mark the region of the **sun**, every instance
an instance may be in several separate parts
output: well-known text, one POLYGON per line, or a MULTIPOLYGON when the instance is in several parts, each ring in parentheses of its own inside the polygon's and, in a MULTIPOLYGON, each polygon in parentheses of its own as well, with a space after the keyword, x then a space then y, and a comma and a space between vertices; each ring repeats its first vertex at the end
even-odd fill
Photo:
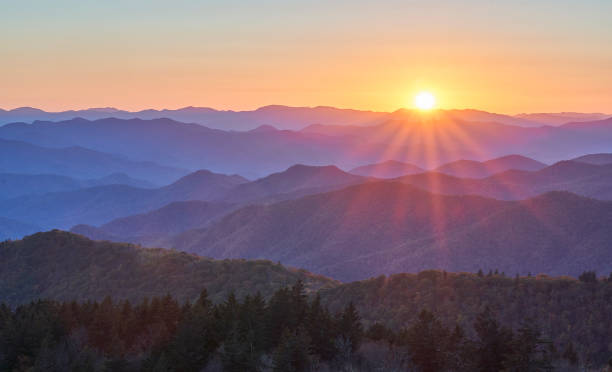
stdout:
POLYGON ((428 110, 432 109, 435 105, 436 102, 435 97, 432 93, 424 91, 422 91, 417 94, 414 99, 414 104, 418 109, 423 110, 428 110))

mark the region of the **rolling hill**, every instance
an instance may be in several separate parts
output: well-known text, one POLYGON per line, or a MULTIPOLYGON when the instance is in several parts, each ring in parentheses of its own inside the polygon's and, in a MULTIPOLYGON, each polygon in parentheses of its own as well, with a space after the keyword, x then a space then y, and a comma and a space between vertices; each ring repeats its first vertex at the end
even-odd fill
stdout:
MULTIPOLYGON (((458 118, 452 111, 436 111, 427 115, 401 110, 379 124, 367 126, 347 125, 321 125, 300 131, 282 130, 271 130, 242 132, 213 129, 194 124, 187 124, 167 119, 142 120, 138 119, 125 120, 110 118, 91 121, 80 119, 58 122, 13 123, 0 127, 0 138, 29 142, 40 146, 57 147, 80 146, 103 152, 122 155, 130 159, 151 161, 169 166, 193 170, 206 169, 221 173, 231 174, 235 173, 255 178, 283 170, 295 164, 325 165, 332 164, 348 169, 390 158, 429 169, 459 159, 485 160, 509 154, 521 154, 546 162, 552 162, 589 153, 606 152, 612 143, 612 127, 606 125, 595 131, 586 122, 575 128, 567 125, 559 127, 523 127, 489 121, 469 121, 458 118)), ((130 172, 124 172, 138 178, 144 178, 130 172)))
POLYGON ((136 243, 148 246, 157 246, 167 237, 178 234, 191 229, 204 227, 213 220, 232 210, 236 206, 226 203, 215 203, 191 200, 191 201, 173 202, 159 209, 146 213, 115 219, 99 227, 87 225, 77 225, 72 228, 71 232, 83 235, 95 240, 105 240, 136 243))
POLYGON ((250 182, 238 178, 239 184, 228 187, 228 192, 204 195, 192 195, 189 190, 202 191, 186 182, 191 176, 186 177, 176 183, 186 184, 185 190, 176 194, 177 185, 173 185, 175 195, 192 196, 188 199, 213 200, 213 202, 195 201, 175 202, 151 212, 116 219, 98 227, 81 224, 73 227, 71 231, 96 239, 131 242, 151 246, 163 244, 167 238, 190 229, 201 228, 227 213, 244 205, 252 203, 268 203, 276 201, 285 200, 342 188, 348 185, 365 182, 364 178, 346 173, 334 166, 315 166, 295 165, 284 171, 250 182))
POLYGON ((612 164, 612 153, 601 153, 599 154, 590 154, 578 157, 572 160, 576 162, 580 162, 585 163, 596 165, 603 165, 612 164))
POLYGON ((60 122, 11 123, 0 128, 0 138, 26 141, 41 146, 57 147, 78 145, 104 152, 122 155, 132 159, 152 161, 169 166, 191 169, 208 169, 221 173, 232 174, 236 173, 255 178, 284 169, 297 163, 319 164, 332 162, 342 156, 348 147, 357 146, 351 140, 294 132, 286 130, 246 132, 226 131, 208 128, 195 124, 187 124, 167 119, 142 120, 138 119, 123 120, 112 118, 93 121, 76 119, 60 122))
POLYGON ((39 195, 28 195, 8 200, 0 201, 0 215, 9 218, 27 221, 41 226, 46 229, 55 228, 67 229, 78 224, 91 224, 96 225, 105 223, 117 218, 153 210, 175 201, 198 200, 210 200, 223 197, 231 188, 248 181, 239 176, 227 176, 202 170, 190 174, 167 186, 155 189, 148 189, 138 188, 122 185, 111 185, 80 189, 74 191, 56 192, 39 195))
POLYGON ((394 160, 389 160, 384 162, 374 164, 370 164, 354 168, 349 171, 349 173, 362 176, 388 179, 425 172, 423 169, 415 165, 394 160))
POLYGON ((116 184, 144 188, 154 188, 153 184, 143 180, 134 179, 123 173, 116 173, 97 179, 81 180, 70 177, 50 174, 31 175, 25 174, 0 173, 0 199, 8 199, 29 194, 41 194, 49 192, 71 191, 83 188, 116 184))
POLYGON ((373 182, 350 187, 341 190, 263 206, 249 206, 232 213, 204 229, 187 231, 171 240, 171 247, 217 258, 265 258, 301 267, 342 280, 362 279, 377 275, 436 268, 454 271, 472 271, 494 267, 509 273, 545 272, 552 275, 577 274, 588 268, 604 271, 609 269, 612 257, 608 248, 612 233, 609 228, 612 218, 612 203, 583 198, 569 193, 552 193, 523 201, 509 202, 473 196, 445 196, 433 194, 396 182, 373 182))
POLYGON ((608 165, 601 166, 571 161, 563 161, 534 172, 512 170, 504 172, 482 179, 476 179, 460 178, 434 172, 425 173, 399 178, 400 181, 436 193, 454 195, 474 194, 506 200, 517 200, 526 198, 550 191, 568 191, 584 196, 605 200, 612 200, 612 166, 608 165))
POLYGON ((174 181, 188 172, 180 168, 162 166, 148 161, 132 161, 124 157, 91 150, 77 146, 57 148, 57 146, 45 147, 38 146, 27 143, 27 137, 26 142, 0 139, 0 169, 3 173, 26 174, 32 175, 51 174, 76 178, 83 180, 105 177, 117 173, 123 173, 133 177, 160 185, 167 184, 174 181))
POLYGON ((216 261, 170 250, 140 248, 133 245, 92 241, 79 235, 55 230, 50 232, 34 234, 18 241, 0 243, 0 297, 4 303, 12 305, 22 304, 41 298, 51 298, 61 300, 100 300, 110 294, 116 299, 141 300, 146 297, 161 296, 170 293, 181 302, 196 299, 205 287, 213 300, 219 301, 233 290, 239 297, 259 291, 267 297, 279 287, 295 283, 299 279, 303 280, 309 291, 337 285, 336 281, 301 270, 292 269, 267 261, 224 260, 216 261))
POLYGON ((269 198, 277 199, 292 198, 298 195, 303 195, 312 194, 324 191, 328 191, 353 184, 364 182, 365 178, 345 172, 334 166, 310 166, 298 164, 290 167, 284 171, 276 173, 270 175, 251 182, 241 184, 230 190, 221 200, 232 202, 246 202, 263 201, 269 198))
POLYGON ((460 160, 446 164, 434 169, 433 171, 463 178, 483 178, 509 170, 513 170, 536 171, 546 167, 546 164, 537 161, 520 155, 510 155, 482 162, 471 160, 460 160))

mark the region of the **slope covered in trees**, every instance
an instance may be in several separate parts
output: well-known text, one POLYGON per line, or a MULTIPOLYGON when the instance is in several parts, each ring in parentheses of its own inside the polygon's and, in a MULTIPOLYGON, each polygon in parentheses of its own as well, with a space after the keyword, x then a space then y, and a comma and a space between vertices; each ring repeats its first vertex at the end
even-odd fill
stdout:
POLYGON ((278 289, 267 301, 259 294, 245 296, 241 301, 232 292, 216 305, 211 302, 205 289, 191 302, 182 304, 171 296, 155 297, 138 302, 123 301, 115 302, 109 296, 100 302, 71 302, 37 301, 12 309, 0 303, 0 370, 64 371, 73 370, 102 371, 278 371, 420 371, 424 372, 598 370, 610 362, 599 348, 606 348, 609 336, 598 339, 586 349, 574 340, 553 340, 530 319, 522 319, 518 328, 509 327, 499 320, 495 311, 487 306, 473 316, 473 322, 462 319, 463 312, 459 311, 457 321, 450 326, 429 310, 420 310, 410 321, 392 329, 382 323, 372 323, 366 330, 357 307, 351 302, 334 312, 323 305, 319 296, 308 297, 302 282, 298 281, 295 285, 278 289))
POLYGON ((1 243, 0 248, 0 299, 14 310, 0 306, 0 336, 6 365, 37 365, 40 371, 54 363, 91 363, 137 370, 151 370, 156 366, 180 366, 179 371, 197 370, 208 363, 224 370, 265 370, 263 366, 282 371, 289 365, 336 370, 350 367, 365 371, 389 368, 435 371, 474 371, 491 362, 508 368, 528 359, 538 365, 566 366, 568 370, 605 365, 610 357, 612 275, 600 278, 593 272, 584 272, 579 278, 535 276, 514 277, 488 270, 477 274, 424 271, 417 274, 401 274, 345 284, 266 261, 223 260, 215 261, 172 251, 138 248, 130 245, 91 241, 75 234, 53 231, 31 236, 21 241, 1 243), (499 344, 506 351, 489 360, 490 343, 499 344), (29 302, 40 298, 83 302, 79 303, 29 302), (492 339, 484 337, 487 328, 496 336, 492 339), (292 289, 277 289, 297 283, 292 289), (207 289, 206 297, 201 297, 202 289, 207 289), (526 351, 520 344, 531 344, 526 351))
POLYGON ((444 325, 451 328, 458 323, 472 336, 469 327, 487 307, 493 311, 501 325, 511 329, 519 329, 525 321, 533 322, 553 342, 560 353, 570 345, 589 362, 597 365, 606 363, 612 355, 609 345, 612 340, 612 273, 606 271, 601 279, 593 272, 586 272, 577 279, 569 277, 527 276, 520 277, 489 270, 478 274, 466 273, 451 273, 431 270, 413 274, 398 274, 387 277, 383 276, 363 281, 354 282, 320 292, 324 303, 328 304, 333 311, 352 301, 360 312, 365 324, 381 323, 394 330, 417 320, 419 312, 425 309, 433 312, 444 325))
POLYGON ((127 244, 92 241, 79 235, 60 231, 33 234, 21 240, 0 243, 0 299, 11 306, 42 298, 65 300, 101 299, 110 294, 117 299, 139 300, 146 297, 159 296, 170 293, 181 302, 195 299, 204 287, 208 288, 211 298, 217 301, 233 290, 239 296, 260 291, 265 298, 278 288, 302 279, 309 290, 336 285, 336 281, 301 270, 290 269, 268 261, 225 260, 217 261, 178 252, 160 249, 146 249, 127 244))

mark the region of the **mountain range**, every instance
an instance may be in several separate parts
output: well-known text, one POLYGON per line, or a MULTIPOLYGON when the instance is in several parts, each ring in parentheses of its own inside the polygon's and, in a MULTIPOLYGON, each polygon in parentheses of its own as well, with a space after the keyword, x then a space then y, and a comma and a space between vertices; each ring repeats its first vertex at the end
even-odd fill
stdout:
MULTIPOLYGON (((164 246, 172 236, 190 229, 202 228, 219 219, 225 214, 250 204, 267 204, 340 189, 353 185, 378 181, 378 179, 354 176, 332 166, 318 167, 298 165, 255 181, 241 183, 223 193, 218 193, 211 198, 199 197, 209 202, 196 202, 176 203, 145 214, 112 220, 100 226, 80 225, 70 230, 95 239, 105 239, 115 241, 128 241, 150 246, 164 246), (166 229, 162 221, 174 228, 166 229), (180 225, 172 221, 181 221, 180 225)), ((612 169, 608 166, 599 166, 571 161, 564 161, 537 171, 522 171, 512 170, 482 179, 461 178, 434 172, 429 172, 399 178, 395 180, 436 193, 450 195, 482 195, 504 200, 517 200, 556 190, 568 190, 580 194, 602 199, 612 199, 610 183, 610 176, 612 169)), ((529 165, 534 162, 514 155, 496 164, 503 165, 529 165), (508 161, 516 158, 520 163, 508 161)), ((113 195, 109 195, 106 205, 114 205, 113 195)), ((197 183, 190 186, 184 181, 185 189, 190 188, 198 189, 197 183)))
MULTIPOLYGON (((75 144, 64 147, 53 146, 45 147, 31 144, 27 141, 17 141, 0 139, 0 173, 6 173, 36 175, 55 175, 76 178, 82 181, 98 178, 108 177, 117 179, 117 174, 121 173, 144 181, 135 181, 124 178, 121 182, 127 182, 132 185, 139 183, 143 186, 152 184, 163 185, 174 181, 188 172, 184 169, 159 165, 149 161, 133 161, 125 157, 83 148, 75 144)), ((71 183, 71 181, 64 180, 59 182, 71 183)), ((58 187, 50 185, 51 190, 58 187)), ((52 183, 60 180, 56 179, 52 183)))
POLYGON ((604 271, 609 269, 612 257, 607 245, 612 237, 609 226, 612 221, 612 203, 585 198, 570 193, 556 192, 517 202, 502 201, 475 196, 445 196, 429 193, 398 182, 370 182, 335 191, 269 205, 251 205, 238 210, 202 229, 190 230, 171 239, 167 246, 215 258, 266 258, 294 266, 302 267, 345 281, 398 272, 415 272, 429 267, 454 271, 475 271, 481 268, 498 268, 509 273, 545 272, 554 275, 577 275, 586 267, 604 271))
MULTIPOLYGON (((168 118, 179 121, 196 123, 213 128, 229 130, 250 130, 262 125, 272 125, 282 129, 297 130, 312 124, 351 125, 369 125, 379 123, 393 116, 394 112, 379 112, 337 108, 324 106, 312 107, 293 107, 278 105, 271 105, 248 111, 226 111, 203 107, 187 107, 176 109, 129 111, 109 107, 51 112, 29 107, 22 107, 10 110, 0 110, 0 125, 13 122, 54 121, 70 120, 79 117, 91 120, 113 117, 123 119, 151 119, 168 118)), ((506 124, 526 126, 551 125, 560 125, 569 122, 599 120, 612 116, 599 113, 548 113, 522 114, 511 116, 470 109, 471 110, 446 110, 461 120, 476 121, 494 121, 506 124)))
POLYGON ((71 191, 79 189, 107 185, 124 185, 142 188, 153 188, 156 186, 150 182, 143 180, 134 179, 123 173, 114 173, 102 178, 84 180, 76 179, 71 177, 49 174, 39 174, 35 175, 25 174, 0 173, 0 200, 4 199, 8 199, 30 194, 42 194, 50 192, 71 191))
POLYGON ((190 174, 169 185, 153 189, 138 188, 125 185, 109 185, 80 189, 73 191, 54 192, 38 195, 27 195, 7 200, 0 201, 0 215, 18 220, 29 221, 46 229, 55 228, 62 228, 66 229, 78 224, 103 224, 113 219, 156 209, 175 201, 198 200, 210 200, 223 197, 231 188, 248 181, 240 176, 227 176, 202 170, 190 174))
POLYGON ((106 240, 118 242, 131 242, 149 246, 159 246, 170 236, 176 235, 187 230, 205 227, 209 223, 236 208, 236 205, 228 203, 191 200, 171 203, 153 211, 115 219, 98 227, 82 224, 75 226, 69 231, 83 235, 95 240, 106 240))
POLYGON ((390 179, 413 174, 421 173, 425 171, 424 169, 412 164, 402 162, 394 160, 388 160, 383 162, 365 165, 351 169, 349 173, 362 176, 371 177, 390 179))
MULTIPOLYGON (((520 155, 509 155, 485 161, 484 162, 472 160, 458 160, 439 166, 431 171, 466 178, 482 178, 509 170, 516 170, 535 171, 546 167, 546 164, 537 161, 520 155)), ((403 176, 417 174, 426 172, 427 171, 412 164, 391 160, 380 163, 371 164, 355 168, 349 171, 353 174, 372 177, 391 179, 403 176)))
MULTIPOLYGON (((429 169, 451 161, 466 159, 482 161, 510 154, 521 154, 540 161, 550 163, 591 153, 608 152, 612 142, 612 121, 606 120, 567 124, 557 127, 523 127, 495 122, 471 121, 460 120, 451 112, 442 111, 425 114, 408 111, 394 112, 393 119, 371 126, 339 125, 325 125, 311 126, 300 131, 268 129, 243 132, 217 130, 194 124, 187 124, 167 119, 142 120, 136 119, 123 120, 110 118, 91 121, 80 119, 58 122, 13 123, 0 127, 0 138, 56 148, 79 146, 101 152, 119 155, 135 161, 150 161, 166 166, 188 170, 208 169, 218 173, 239 174, 251 178, 256 178, 285 169, 295 164, 323 165, 334 164, 347 170, 366 164, 376 163, 381 159, 392 159, 429 169)), ((116 170, 106 173, 123 172, 137 178, 148 179, 138 174, 116 170)))
POLYGON ((583 196, 606 200, 612 200, 612 164, 604 165, 596 165, 575 161, 562 161, 536 171, 510 170, 480 179, 462 178, 435 172, 424 173, 398 178, 399 181, 408 184, 436 193, 451 195, 480 195, 505 200, 518 200, 534 196, 551 191, 569 191, 583 196))
POLYGON ((510 170, 536 171, 546 167, 546 164, 537 161, 520 155, 510 155, 482 162, 471 160, 459 160, 437 167, 433 171, 458 177, 469 178, 484 178, 499 173, 510 170))
POLYGON ((612 115, 601 113, 588 113, 566 112, 561 112, 559 113, 527 113, 515 115, 514 117, 544 124, 549 125, 557 126, 572 122, 579 122, 601 120, 612 117, 612 115))

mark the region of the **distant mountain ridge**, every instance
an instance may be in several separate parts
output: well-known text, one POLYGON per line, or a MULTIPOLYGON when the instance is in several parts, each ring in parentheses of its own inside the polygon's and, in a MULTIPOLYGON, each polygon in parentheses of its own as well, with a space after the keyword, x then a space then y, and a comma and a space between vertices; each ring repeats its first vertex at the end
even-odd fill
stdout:
POLYGON ((571 160, 574 160, 572 161, 587 163, 597 165, 603 165, 612 164, 612 153, 601 153, 599 154, 591 154, 585 155, 571 160))
POLYGON ((264 206, 249 206, 232 213, 204 229, 187 231, 168 242, 172 247, 216 258, 266 258, 305 268, 342 280, 364 279, 374 275, 418 271, 428 267, 456 271, 475 271, 483 267, 495 267, 508 273, 545 272, 552 275, 576 275, 588 268, 606 272, 612 262, 612 253, 609 249, 609 242, 612 237, 612 202, 599 201, 561 192, 555 192, 522 201, 510 202, 484 198, 479 196, 445 196, 433 194, 396 182, 370 182, 340 190, 264 206))
POLYGON ((53 228, 60 228, 67 229, 78 224, 102 224, 117 218, 153 210, 176 201, 199 200, 210 200, 223 197, 230 189, 248 180, 238 176, 228 176, 202 170, 190 174, 167 186, 154 189, 139 188, 123 185, 109 185, 80 189, 73 191, 55 192, 38 195, 28 195, 7 200, 0 201, 0 216, 21 220, 32 221, 46 229, 53 228))
POLYGON ((388 160, 380 163, 370 164, 354 168, 349 171, 349 173, 368 177, 387 178, 394 178, 424 172, 425 170, 415 165, 394 160, 388 160))
POLYGON ((263 125, 272 126, 282 129, 298 130, 308 125, 316 123, 358 125, 365 125, 376 122, 385 117, 389 113, 362 110, 344 109, 324 106, 312 107, 294 107, 278 105, 268 105, 249 111, 217 110, 205 107, 185 107, 173 110, 169 109, 156 110, 150 109, 132 112, 113 108, 97 108, 56 112, 48 112, 33 108, 19 108, 12 110, 0 110, 0 125, 14 122, 57 121, 69 120, 79 117, 90 120, 96 120, 112 117, 120 119, 132 119, 136 118, 146 120, 167 118, 182 122, 197 123, 212 128, 227 130, 251 130, 263 125))
MULTIPOLYGON (((473 160, 459 160, 444 164, 432 170, 433 171, 460 177, 471 178, 483 178, 491 175, 509 170, 537 171, 547 166, 545 164, 521 155, 507 155, 482 162, 473 160)), ((426 172, 426 170, 411 164, 391 160, 384 162, 358 167, 348 171, 354 174, 383 178, 394 178, 426 172)))
MULTIPOLYGON (((16 219, 28 219, 48 229, 53 228, 68 229, 76 225, 99 225, 106 224, 116 219, 154 211, 162 207, 160 214, 164 215, 169 211, 162 208, 170 203, 181 201, 205 201, 224 204, 227 209, 233 204, 263 203, 289 199, 332 190, 367 181, 364 177, 349 174, 334 166, 315 166, 295 165, 284 171, 253 181, 249 181, 241 176, 217 174, 206 170, 196 171, 167 186, 151 189, 136 188, 124 185, 111 185, 37 195, 26 195, 8 200, 0 201, 0 216, 16 219)), ((101 238, 113 240, 118 237, 127 238, 128 241, 143 241, 135 238, 139 235, 119 234, 111 231, 104 235, 99 235, 101 231, 81 226, 79 232, 95 238, 101 238)), ((193 210, 183 211, 195 217, 193 210)), ((182 207, 191 208, 188 204, 182 207)))
POLYGON ((50 174, 31 175, 26 174, 0 173, 0 200, 12 198, 30 194, 41 194, 50 192, 71 191, 83 188, 117 184, 143 188, 152 188, 156 186, 148 181, 134 179, 123 173, 114 173, 104 177, 95 179, 81 180, 70 177, 50 174))
POLYGON ((464 178, 482 178, 506 171, 512 170, 536 171, 546 167, 546 164, 537 161, 520 155, 510 155, 482 162, 470 160, 460 160, 445 164, 437 168, 433 169, 433 171, 464 178))
MULTIPOLYGON (((174 167, 163 166, 149 161, 134 161, 121 156, 92 150, 77 146, 55 147, 44 147, 21 141, 0 139, 0 169, 2 173, 24 174, 33 175, 52 174, 77 178, 83 180, 106 177, 112 174, 122 173, 140 179, 159 184, 166 184, 174 181, 188 172, 186 170, 174 167)), ((129 184, 134 184, 131 180, 129 184)))
POLYGON ((81 224, 74 227, 69 231, 83 235, 95 240, 106 240, 120 242, 130 242, 150 246, 160 246, 167 237, 179 234, 187 230, 204 227, 213 220, 229 212, 237 206, 227 203, 214 203, 203 201, 191 200, 189 201, 173 202, 153 211, 115 219, 99 227, 81 224))
POLYGON ((429 172, 398 178, 399 181, 436 193, 451 195, 480 195, 505 200, 518 200, 527 198, 551 191, 567 191, 588 197, 604 200, 612 200, 612 165, 596 165, 574 161, 562 161, 536 171, 511 170, 495 174, 488 177, 477 179, 462 178, 435 172, 429 172))
MULTIPOLYGON (((57 147, 80 146, 137 160, 147 160, 173 167, 193 170, 208 169, 218 173, 239 174, 253 179, 285 169, 295 164, 325 165, 332 164, 347 169, 389 158, 428 169, 459 159, 487 160, 508 154, 520 154, 549 163, 590 153, 607 152, 612 144, 612 126, 587 122, 577 126, 545 127, 522 127, 491 122, 474 122, 457 119, 452 113, 444 111, 421 114, 409 111, 394 114, 395 119, 371 126, 320 125, 300 131, 282 130, 269 130, 249 132, 226 131, 208 128, 195 124, 187 124, 167 119, 141 120, 102 119, 95 121, 78 119, 62 122, 13 123, 0 127, 0 138, 29 142, 40 146, 57 147)), ((133 177, 144 178, 128 172, 133 177)))
POLYGON ((554 125, 556 126, 566 124, 572 122, 578 122, 587 121, 600 120, 612 117, 612 114, 596 113, 588 113, 566 112, 562 112, 558 113, 527 113, 515 115, 518 118, 542 123, 548 125, 554 125))
MULTIPOLYGON (((407 111, 403 108, 394 112, 380 112, 364 110, 345 109, 326 106, 308 107, 297 107, 278 105, 267 105, 254 110, 241 111, 221 110, 205 107, 185 107, 177 109, 149 109, 138 111, 127 111, 110 107, 106 108, 95 108, 57 112, 49 112, 34 108, 26 107, 17 108, 12 110, 0 110, 0 125, 14 122, 57 121, 69 120, 79 117, 90 120, 96 120, 111 117, 122 119, 132 119, 137 118, 145 120, 167 118, 183 122, 197 123, 211 128, 227 130, 251 130, 261 126, 270 126, 282 129, 298 130, 313 124, 340 125, 374 125, 393 118, 397 113, 407 111)), ((512 116, 471 109, 442 110, 448 112, 458 119, 472 121, 493 121, 505 124, 524 126, 536 126, 546 124, 547 119, 541 122, 532 119, 541 116, 512 116)), ((591 114, 591 120, 602 118, 591 114)), ((571 116, 574 120, 578 116, 571 116)))
POLYGON ((350 174, 341 170, 335 166, 309 166, 301 164, 297 164, 290 167, 284 171, 275 173, 251 182, 241 184, 229 191, 230 192, 221 199, 232 202, 251 202, 261 200, 266 198, 283 194, 289 194, 302 190, 328 190, 366 181, 362 177, 350 174))

